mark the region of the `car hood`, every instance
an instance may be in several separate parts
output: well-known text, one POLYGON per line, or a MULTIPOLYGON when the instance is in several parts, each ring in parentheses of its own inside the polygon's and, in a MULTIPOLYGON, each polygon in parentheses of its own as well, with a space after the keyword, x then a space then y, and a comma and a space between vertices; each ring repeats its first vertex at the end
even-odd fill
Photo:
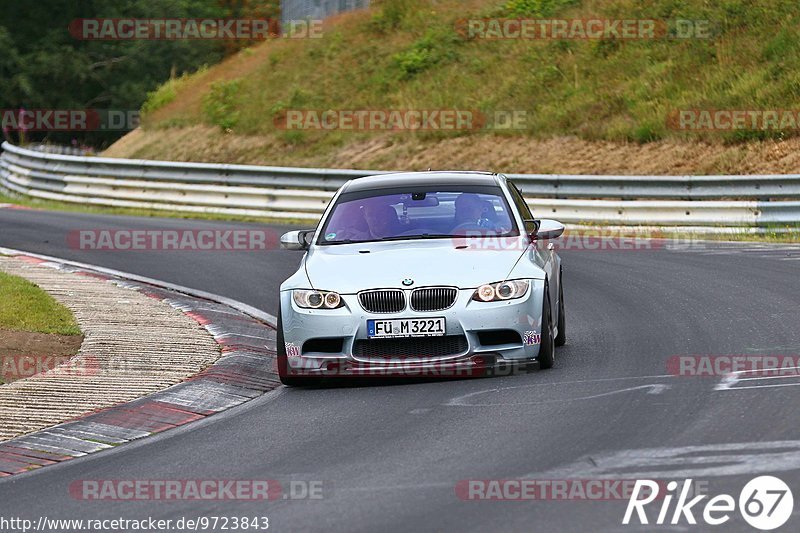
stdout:
POLYGON ((402 282, 406 279, 414 280, 410 288, 436 285, 455 286, 461 288, 476 288, 484 283, 504 280, 508 275, 524 251, 520 246, 507 249, 478 250, 470 247, 459 247, 450 239, 420 241, 404 241, 323 246, 315 246, 305 258, 304 267, 313 288, 351 294, 370 288, 405 288, 402 282))

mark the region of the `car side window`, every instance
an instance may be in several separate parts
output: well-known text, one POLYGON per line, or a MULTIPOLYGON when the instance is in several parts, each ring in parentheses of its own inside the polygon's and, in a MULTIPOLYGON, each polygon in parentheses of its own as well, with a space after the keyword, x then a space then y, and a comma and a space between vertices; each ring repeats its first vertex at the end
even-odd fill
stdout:
POLYGON ((508 183, 510 186, 510 191, 514 202, 521 215, 524 220, 530 220, 534 218, 534 217, 529 207, 525 201, 520 191, 514 183, 509 181, 508 183))

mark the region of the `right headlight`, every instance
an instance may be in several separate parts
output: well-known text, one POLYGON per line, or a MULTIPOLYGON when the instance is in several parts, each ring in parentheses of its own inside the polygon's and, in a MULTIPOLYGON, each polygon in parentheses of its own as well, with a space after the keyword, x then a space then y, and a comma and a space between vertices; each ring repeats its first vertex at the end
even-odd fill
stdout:
POLYGON ((343 306, 343 301, 338 293, 330 291, 309 290, 295 289, 293 292, 293 298, 295 303, 298 307, 310 309, 335 309, 343 306))
POLYGON ((529 281, 525 280, 511 280, 502 282, 490 283, 481 285, 474 293, 472 297, 473 300, 485 302, 510 300, 523 297, 527 293, 529 286, 529 281))

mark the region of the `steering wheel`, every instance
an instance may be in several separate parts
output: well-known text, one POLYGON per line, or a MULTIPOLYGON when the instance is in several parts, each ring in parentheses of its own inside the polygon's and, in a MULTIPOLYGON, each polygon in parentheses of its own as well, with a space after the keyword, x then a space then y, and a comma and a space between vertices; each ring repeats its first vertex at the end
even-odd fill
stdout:
POLYGON ((461 230, 461 231, 474 230, 483 230, 487 228, 482 228, 479 224, 475 222, 469 221, 470 222, 465 222, 458 225, 451 230, 452 233, 456 233, 461 230))

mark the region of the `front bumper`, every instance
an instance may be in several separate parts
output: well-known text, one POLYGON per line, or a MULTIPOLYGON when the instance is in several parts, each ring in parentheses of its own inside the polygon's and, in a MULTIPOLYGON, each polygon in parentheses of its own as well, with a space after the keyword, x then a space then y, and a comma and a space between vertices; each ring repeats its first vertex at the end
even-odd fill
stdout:
MULTIPOLYGON (((500 368, 524 366, 535 360, 539 352, 544 281, 531 279, 527 294, 521 298, 496 302, 482 302, 471 300, 475 289, 460 289, 454 305, 443 311, 419 312, 408 308, 400 313, 371 313, 363 309, 355 294, 341 296, 345 306, 332 310, 298 308, 293 300, 291 290, 281 292, 281 311, 289 374, 315 376, 455 376, 485 375, 500 368), (367 333, 367 321, 371 319, 427 318, 445 317, 446 338, 458 340, 457 349, 434 354, 400 353, 395 349, 385 354, 376 354, 372 349, 367 356, 363 349, 354 349, 371 343, 367 333)), ((426 346, 443 342, 442 338, 418 338, 404 345, 426 346)))

